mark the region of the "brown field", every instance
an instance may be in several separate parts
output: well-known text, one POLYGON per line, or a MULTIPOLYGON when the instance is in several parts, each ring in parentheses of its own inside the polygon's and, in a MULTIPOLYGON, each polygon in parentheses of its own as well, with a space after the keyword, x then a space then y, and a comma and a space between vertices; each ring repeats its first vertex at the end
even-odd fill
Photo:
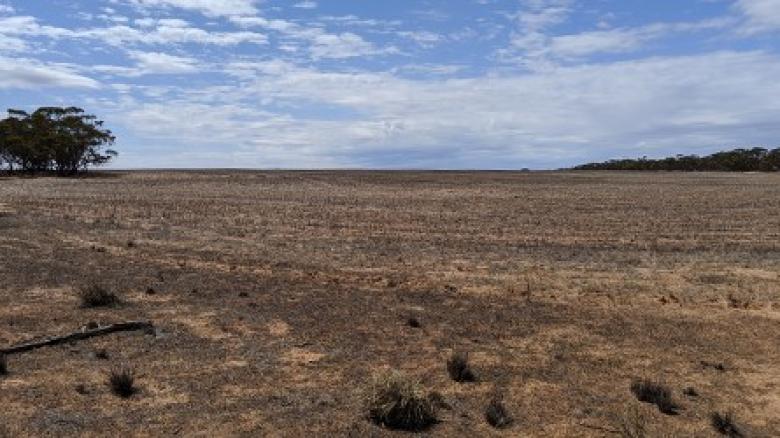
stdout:
POLYGON ((97 179, 0 178, 0 346, 71 332, 92 321, 104 324, 143 318, 155 322, 158 334, 124 333, 8 356, 9 375, 0 378, 0 436, 379 436, 408 434, 382 429, 366 419, 362 393, 373 375, 389 368, 401 370, 442 395, 448 406, 439 411, 440 422, 424 433, 436 436, 618 436, 625 421, 636 416, 648 427, 648 436, 716 437, 709 415, 732 411, 746 436, 780 436, 780 174, 725 174, 335 172, 129 172, 97 179), (642 377, 666 383, 680 407, 679 415, 664 415, 652 405, 638 402, 628 387, 642 377), (119 294, 121 305, 102 309, 81 309, 77 289, 95 282, 119 294), (127 400, 114 396, 105 384, 109 370, 122 366, 134 368, 140 392, 127 400), (454 383, 448 376, 445 363, 453 350, 469 352, 477 383, 454 383), (515 420, 509 429, 494 430, 484 420, 484 409, 497 391, 515 420), (106 349, 108 360, 94 357, 98 349, 106 349), (408 326, 410 316, 420 320, 420 328, 408 326), (683 394, 691 386, 699 396, 683 394))

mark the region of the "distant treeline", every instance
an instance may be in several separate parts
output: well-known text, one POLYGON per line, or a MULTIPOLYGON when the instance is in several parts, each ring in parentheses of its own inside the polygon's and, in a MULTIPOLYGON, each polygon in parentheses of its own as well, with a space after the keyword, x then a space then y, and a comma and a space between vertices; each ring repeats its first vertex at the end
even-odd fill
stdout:
POLYGON ((101 165, 110 161, 118 153, 109 149, 104 151, 103 148, 114 143, 115 139, 110 130, 103 129, 103 123, 94 116, 85 114, 82 109, 73 107, 64 108, 54 107, 43 107, 30 114, 24 111, 9 109, 7 118, 0 120, 0 170, 29 173, 55 172, 61 175, 72 175, 91 166, 101 165))
POLYGON ((660 159, 650 159, 646 158, 612 160, 600 163, 590 163, 574 167, 574 170, 634 170, 657 171, 732 171, 737 172, 760 171, 769 172, 780 171, 780 148, 770 150, 765 148, 756 147, 749 149, 738 149, 715 153, 707 156, 689 155, 681 155, 660 159))

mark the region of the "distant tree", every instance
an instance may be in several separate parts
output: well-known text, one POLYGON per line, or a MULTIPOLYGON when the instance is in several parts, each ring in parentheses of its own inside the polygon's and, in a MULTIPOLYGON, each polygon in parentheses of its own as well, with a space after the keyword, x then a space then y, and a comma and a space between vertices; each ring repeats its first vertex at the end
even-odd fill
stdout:
POLYGON ((0 121, 0 165, 5 165, 10 171, 17 170, 29 172, 55 171, 62 175, 72 175, 91 166, 103 165, 118 154, 112 150, 103 148, 114 144, 115 138, 111 131, 103 128, 103 123, 94 116, 85 114, 82 109, 74 107, 61 108, 57 107, 43 107, 30 114, 24 111, 11 109, 7 118, 0 121))
POLYGON ((780 148, 778 148, 773 150, 769 151, 762 161, 760 170, 765 171, 780 171, 780 148))
POLYGON ((769 172, 780 171, 780 148, 769 150, 760 146, 748 149, 742 148, 715 153, 704 157, 693 155, 679 155, 655 160, 644 157, 640 159, 633 159, 611 160, 600 163, 592 163, 576 166, 574 170, 642 170, 665 171, 733 171, 737 172, 756 171, 765 171, 769 172))

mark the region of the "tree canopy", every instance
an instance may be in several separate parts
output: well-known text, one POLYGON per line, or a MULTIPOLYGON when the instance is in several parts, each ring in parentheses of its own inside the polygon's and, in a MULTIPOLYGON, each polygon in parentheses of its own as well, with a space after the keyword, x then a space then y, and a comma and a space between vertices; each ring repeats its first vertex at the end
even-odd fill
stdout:
POLYGON ((72 175, 91 166, 97 166, 105 164, 118 154, 115 150, 103 148, 113 145, 115 138, 110 130, 103 128, 104 122, 76 107, 42 107, 31 113, 20 110, 9 109, 7 118, 0 120, 0 169, 4 167, 10 171, 37 172, 53 171, 63 175, 72 175))
POLYGON ((757 147, 748 149, 743 148, 715 153, 707 156, 687 155, 681 155, 660 159, 628 159, 612 160, 600 163, 590 163, 574 167, 574 170, 644 170, 667 171, 732 171, 736 172, 759 171, 771 172, 780 171, 780 148, 770 149, 757 147))

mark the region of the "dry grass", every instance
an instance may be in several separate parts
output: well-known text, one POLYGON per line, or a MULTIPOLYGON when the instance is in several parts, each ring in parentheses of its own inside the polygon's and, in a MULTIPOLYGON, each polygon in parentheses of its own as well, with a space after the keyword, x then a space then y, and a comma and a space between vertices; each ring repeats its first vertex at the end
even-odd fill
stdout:
POLYGON ((713 412, 711 415, 711 423, 714 429, 720 434, 732 438, 740 438, 745 436, 741 429, 738 425, 732 412, 726 412, 725 414, 718 412, 713 412))
POLYGON ((619 433, 622 438, 648 438, 651 436, 648 417, 643 413, 640 407, 632 403, 627 406, 620 418, 620 425, 619 433))
POLYGON ((400 369, 441 394, 451 408, 438 411, 439 422, 425 432, 433 436, 488 436, 495 435, 600 437, 618 431, 627 402, 643 406, 650 435, 712 436, 711 407, 732 406, 740 412, 739 426, 757 436, 780 436, 780 370, 780 273, 780 175, 761 174, 417 172, 129 172, 114 178, 60 179, 0 178, 0 317, 1 345, 70 332, 91 321, 105 324, 126 320, 153 320, 159 335, 118 334, 9 357, 13 373, 2 380, 3 418, 15 436, 198 435, 221 436, 405 436, 368 422, 356 388, 382 368, 400 369), (125 401, 104 389, 106 365, 143 362, 143 396, 125 401), (634 379, 649 375, 663 379, 682 408, 672 417, 636 400, 629 388, 634 379), (75 305, 72 286, 94 280, 120 297, 125 305, 84 310, 75 305), (497 431, 485 419, 485 403, 497 385, 507 390, 503 405, 519 418, 509 430, 497 431), (468 362, 480 379, 466 386, 452 381, 443 363, 453 346, 470 353, 468 362), (76 382, 94 390, 82 395, 73 389, 76 382), (109 362, 94 359, 101 349, 110 352, 109 362), (410 315, 422 324, 418 329, 407 325, 410 315), (685 396, 685 387, 694 387, 699 396, 685 396))
POLYGON ((508 427, 513 423, 513 419, 508 412, 503 402, 500 398, 493 397, 489 403, 485 410, 485 419, 493 428, 502 429, 508 427))
POLYGON ((129 398, 136 394, 138 390, 135 385, 135 379, 134 372, 129 368, 124 368, 116 369, 111 371, 108 376, 107 384, 113 394, 122 398, 129 398))
POLYGON ((81 302, 81 306, 84 308, 111 307, 116 305, 119 301, 116 295, 99 285, 95 284, 89 285, 79 289, 79 298, 81 302))
POLYGON ((452 353, 447 362, 447 370, 450 378, 456 382, 462 383, 471 382, 475 382, 477 379, 476 375, 472 369, 469 360, 469 356, 467 352, 462 352, 456 351, 452 353))
POLYGON ((679 405, 673 399, 671 390, 665 385, 661 383, 648 380, 639 380, 633 382, 630 389, 639 401, 655 405, 661 412, 667 415, 678 415, 679 405))
POLYGON ((437 422, 436 411, 436 405, 428 394, 424 393, 419 383, 396 371, 385 373, 375 377, 368 388, 365 405, 370 419, 376 423, 391 429, 411 431, 420 431, 428 428, 437 422))

